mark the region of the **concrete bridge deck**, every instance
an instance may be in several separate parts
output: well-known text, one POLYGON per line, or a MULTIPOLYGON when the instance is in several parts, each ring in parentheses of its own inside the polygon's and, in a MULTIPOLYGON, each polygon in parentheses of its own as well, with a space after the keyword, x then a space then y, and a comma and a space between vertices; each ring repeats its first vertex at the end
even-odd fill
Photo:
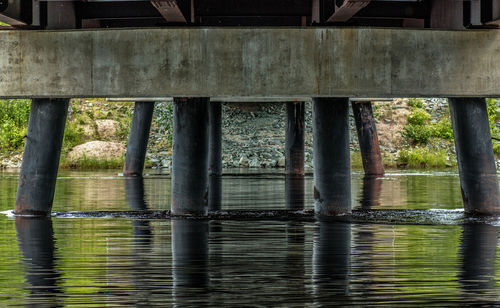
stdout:
POLYGON ((417 30, 377 28, 261 28, 192 28, 35 31, 0 31, 0 98, 29 97, 161 97, 165 96, 244 97, 260 98, 267 97, 412 97, 500 97, 500 30, 469 30, 465 31, 417 30))

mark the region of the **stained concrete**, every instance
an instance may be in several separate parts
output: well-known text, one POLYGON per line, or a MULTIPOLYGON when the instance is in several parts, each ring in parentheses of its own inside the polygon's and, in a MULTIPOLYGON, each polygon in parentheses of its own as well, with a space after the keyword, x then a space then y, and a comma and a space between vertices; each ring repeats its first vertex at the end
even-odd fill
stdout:
POLYGON ((471 30, 461 31, 343 28, 165 28, 153 29, 75 30, 49 31, 0 31, 0 97, 162 97, 166 96, 271 97, 397 97, 406 96, 433 97, 500 96, 500 30, 471 30))

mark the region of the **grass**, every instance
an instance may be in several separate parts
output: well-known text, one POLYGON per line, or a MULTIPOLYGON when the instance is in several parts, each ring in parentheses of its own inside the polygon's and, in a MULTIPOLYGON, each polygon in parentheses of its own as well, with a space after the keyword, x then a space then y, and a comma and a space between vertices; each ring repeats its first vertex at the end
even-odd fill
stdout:
POLYGON ((91 170, 102 169, 119 169, 123 168, 125 158, 124 157, 108 159, 104 159, 100 158, 84 156, 74 161, 70 161, 65 158, 61 159, 60 168, 67 169, 91 170))
POLYGON ((456 165, 456 161, 454 161, 446 150, 441 149, 437 150, 435 149, 421 148, 417 147, 417 148, 401 150, 399 153, 398 162, 399 165, 403 165, 407 167, 414 168, 442 168, 451 167, 456 165))

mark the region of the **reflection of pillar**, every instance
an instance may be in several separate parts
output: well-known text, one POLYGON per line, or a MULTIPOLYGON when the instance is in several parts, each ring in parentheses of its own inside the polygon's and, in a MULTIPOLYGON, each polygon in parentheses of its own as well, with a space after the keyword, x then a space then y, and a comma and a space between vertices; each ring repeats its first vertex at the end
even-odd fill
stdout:
POLYGON ((15 205, 15 214, 41 215, 45 216, 51 211, 55 189, 60 156, 69 101, 68 99, 33 99, 31 106, 30 115, 23 156, 15 205))
POLYGON ((319 305, 324 304, 331 303, 332 296, 334 296, 337 304, 345 303, 349 298, 349 283, 350 261, 351 235, 351 225, 348 223, 320 220, 316 228, 313 249, 313 278, 315 290, 315 297, 319 305))
POLYGON ((143 211, 147 210, 147 204, 145 199, 144 180, 142 176, 137 177, 131 177, 125 178, 125 188, 127 200, 129 204, 130 209, 136 211, 143 211))
POLYGON ((314 162, 314 188, 315 212, 320 215, 333 215, 347 213, 351 213, 350 168, 350 159, 349 136, 348 118, 349 98, 313 98, 313 105, 314 162))
POLYGON ((305 237, 304 224, 301 222, 289 222, 286 226, 287 247, 286 262, 286 271, 284 279, 286 282, 288 290, 293 290, 293 295, 297 298, 305 298, 307 294, 305 287, 306 283, 305 264, 304 255, 305 237))
POLYGON ((378 138, 371 102, 358 102, 352 101, 352 107, 353 113, 356 124, 358 138, 362 159, 365 175, 380 175, 384 174, 384 169, 378 138))
POLYGON ((142 102, 138 101, 135 104, 127 148, 124 167, 123 168, 123 173, 125 176, 129 175, 140 176, 143 172, 146 153, 150 130, 154 108, 154 102, 148 102, 146 101, 142 102))
POLYGON ((222 192, 222 147, 221 112, 221 102, 210 102, 209 109, 209 161, 208 165, 209 185, 208 208, 209 211, 213 211, 220 210, 221 206, 222 192))
POLYGON ((174 98, 173 126, 174 124, 172 164, 172 185, 171 206, 172 214, 177 215, 206 215, 208 210, 207 206, 208 190, 208 153, 209 139, 208 128, 209 98, 174 98))
POLYGON ((465 224, 463 229, 460 252, 461 266, 461 270, 458 276, 460 282, 465 292, 470 293, 485 294, 490 293, 496 299, 495 284, 495 263, 498 238, 498 227, 487 224, 465 224))
POLYGON ((291 210, 303 210, 305 203, 305 182, 304 175, 286 175, 285 182, 285 191, 286 209, 291 210))
POLYGON ((305 130, 304 123, 304 117, 305 102, 286 102, 287 116, 287 122, 285 144, 285 173, 288 175, 304 175, 304 134, 305 130))
POLYGON ((62 292, 60 285, 60 275, 55 268, 55 249, 53 232, 51 219, 49 217, 37 218, 16 216, 15 221, 19 245, 24 261, 27 265, 26 280, 30 286, 28 289, 30 302, 36 303, 45 302, 49 302, 52 307, 62 305, 62 303, 58 303, 62 292))
POLYGON ((364 176, 363 181, 362 194, 360 200, 361 208, 366 210, 370 209, 374 206, 377 206, 379 203, 379 199, 381 194, 382 184, 382 179, 375 176, 364 176))
POLYGON ((486 102, 484 98, 450 98, 449 102, 456 148, 462 194, 465 212, 471 214, 500 214, 500 196, 494 156, 492 147, 491 136, 488 118, 486 102))
MULTIPOLYGON (((150 220, 138 219, 133 219, 131 223, 133 228, 132 232, 133 238, 133 261, 134 265, 132 269, 133 274, 132 278, 135 286, 132 299, 135 303, 144 306, 149 306, 151 299, 151 282, 152 278, 149 274, 147 270, 150 266, 149 258, 151 255, 153 244, 153 229, 150 224, 150 220)), ((131 210, 140 211, 148 210, 145 200, 143 179, 140 175, 139 177, 130 177, 125 179, 125 186, 128 203, 131 210)))
POLYGON ((171 219, 172 237, 172 249, 173 295, 174 305, 179 305, 181 306, 187 302, 193 303, 194 298, 197 304, 201 304, 207 299, 208 293, 207 289, 209 284, 208 267, 208 221, 171 219))

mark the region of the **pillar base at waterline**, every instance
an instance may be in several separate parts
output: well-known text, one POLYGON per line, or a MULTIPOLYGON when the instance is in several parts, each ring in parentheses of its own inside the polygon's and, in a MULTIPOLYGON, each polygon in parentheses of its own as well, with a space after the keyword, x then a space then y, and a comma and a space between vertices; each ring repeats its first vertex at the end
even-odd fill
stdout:
POLYGON ((487 215, 500 215, 500 198, 497 175, 489 125, 486 102, 484 98, 450 98, 449 102, 455 141, 462 194, 465 212, 468 214, 487 215))
POLYGON ((323 216, 333 216, 351 213, 350 170, 350 158, 348 117, 349 98, 313 98, 313 105, 314 170, 314 186, 315 214, 323 216))
POLYGON ((50 214, 52 206, 55 189, 60 156, 69 101, 68 99, 32 99, 28 128, 20 173, 14 213, 20 215, 28 215, 45 216, 50 214))
POLYGON ((209 118, 209 98, 174 98, 173 118, 174 122, 172 161, 172 183, 171 206, 172 215, 207 215, 208 209, 208 176, 209 118))

